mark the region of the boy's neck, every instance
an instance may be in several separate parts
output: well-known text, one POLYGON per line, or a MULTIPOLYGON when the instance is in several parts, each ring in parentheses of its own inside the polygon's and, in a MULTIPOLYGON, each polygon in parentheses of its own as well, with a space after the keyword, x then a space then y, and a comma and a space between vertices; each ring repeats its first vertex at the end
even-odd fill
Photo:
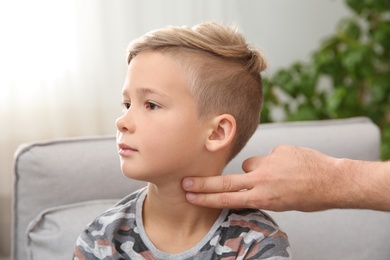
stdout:
POLYGON ((221 210, 195 206, 187 202, 184 191, 181 186, 181 181, 171 182, 162 186, 150 183, 148 186, 148 193, 143 206, 143 221, 145 229, 150 239, 159 250, 169 253, 179 253, 187 250, 196 245, 208 232, 220 214, 221 210))

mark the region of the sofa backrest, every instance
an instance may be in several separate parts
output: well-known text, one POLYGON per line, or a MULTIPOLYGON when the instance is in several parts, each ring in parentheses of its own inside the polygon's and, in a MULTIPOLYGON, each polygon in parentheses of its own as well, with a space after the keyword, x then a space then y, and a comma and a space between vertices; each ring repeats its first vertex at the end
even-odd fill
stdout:
MULTIPOLYGON (((53 140, 22 145, 15 154, 15 179, 13 223, 13 259, 71 259, 74 242, 84 226, 96 216, 118 200, 146 184, 128 179, 121 174, 114 136, 103 137, 99 136, 53 140)), ((286 212, 282 213, 268 212, 273 216, 284 231, 288 234, 296 259, 390 259, 390 250, 387 245, 390 238, 390 217, 388 213, 359 210, 331 210, 317 213, 286 212)), ((353 118, 352 119, 266 124, 261 124, 245 148, 225 169, 224 173, 242 173, 241 166, 242 161, 251 156, 268 154, 277 144, 289 144, 310 147, 332 156, 368 160, 378 160, 379 156, 380 134, 378 129, 368 118, 353 118)))

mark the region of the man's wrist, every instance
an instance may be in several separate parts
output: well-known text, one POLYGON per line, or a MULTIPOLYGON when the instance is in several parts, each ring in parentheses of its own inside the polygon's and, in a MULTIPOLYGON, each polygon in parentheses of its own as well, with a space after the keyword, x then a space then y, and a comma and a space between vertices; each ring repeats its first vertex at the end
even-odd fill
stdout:
POLYGON ((365 187, 364 176, 362 172, 362 168, 361 161, 354 160, 350 159, 343 158, 341 159, 335 159, 334 166, 335 164, 335 172, 334 176, 336 185, 334 187, 334 208, 361 208, 365 206, 362 203, 366 196, 365 193, 365 187))

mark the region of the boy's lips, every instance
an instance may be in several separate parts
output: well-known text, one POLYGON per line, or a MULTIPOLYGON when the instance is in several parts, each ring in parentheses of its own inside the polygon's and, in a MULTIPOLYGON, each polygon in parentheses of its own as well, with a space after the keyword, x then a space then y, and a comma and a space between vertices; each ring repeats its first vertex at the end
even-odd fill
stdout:
POLYGON ((118 152, 120 156, 129 156, 137 152, 138 152, 138 150, 127 145, 123 143, 118 143, 118 152))

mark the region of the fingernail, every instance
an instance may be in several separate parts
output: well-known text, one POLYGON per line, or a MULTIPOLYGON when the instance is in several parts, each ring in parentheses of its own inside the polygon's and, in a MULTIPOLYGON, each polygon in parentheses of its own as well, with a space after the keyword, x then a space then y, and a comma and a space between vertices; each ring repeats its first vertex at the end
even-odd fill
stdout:
POLYGON ((195 193, 187 193, 186 196, 187 200, 191 202, 196 200, 197 196, 195 193))
POLYGON ((183 188, 186 190, 192 187, 193 183, 194 182, 190 179, 187 178, 183 180, 183 188))

